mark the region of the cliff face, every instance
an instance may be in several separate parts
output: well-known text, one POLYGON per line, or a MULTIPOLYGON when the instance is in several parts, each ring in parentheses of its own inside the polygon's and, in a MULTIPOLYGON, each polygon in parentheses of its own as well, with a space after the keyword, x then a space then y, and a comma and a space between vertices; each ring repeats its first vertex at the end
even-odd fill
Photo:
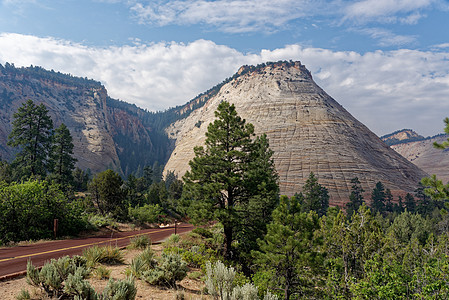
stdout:
POLYGON ((449 182, 449 149, 442 150, 433 148, 433 142, 441 143, 447 140, 448 135, 439 135, 434 137, 424 139, 417 141, 413 141, 392 145, 391 148, 403 156, 411 162, 429 174, 434 174, 445 183, 449 182))
POLYGON ((107 93, 103 86, 96 82, 67 77, 63 81, 57 73, 45 71, 39 68, 30 68, 29 72, 8 65, 4 68, 0 68, 0 101, 1 105, 0 116, 0 141, 3 158, 12 159, 14 150, 6 146, 7 138, 11 130, 11 123, 13 119, 13 115, 25 100, 31 99, 36 103, 44 103, 49 111, 55 126, 58 127, 61 123, 65 123, 69 129, 73 138, 74 148, 74 156, 78 159, 77 166, 84 169, 90 168, 94 172, 102 170, 109 166, 115 169, 120 169, 120 165, 113 139, 110 133, 110 125, 106 117, 107 113, 106 103, 107 93))
POLYGON ((373 133, 353 117, 340 105, 315 84, 309 71, 298 62, 295 63, 276 63, 257 68, 239 70, 242 75, 236 76, 222 87, 218 93, 186 118, 178 121, 167 128, 167 135, 176 141, 176 146, 166 166, 165 171, 170 170, 181 176, 189 169, 188 163, 194 156, 193 147, 204 144, 208 123, 215 121, 214 112, 221 101, 227 101, 235 105, 240 116, 254 125, 257 134, 266 133, 274 154, 273 158, 280 177, 281 194, 292 195, 300 191, 311 171, 319 177, 319 182, 328 188, 332 205, 342 205, 349 197, 351 185, 350 180, 355 177, 359 178, 365 191, 371 191, 377 181, 381 181, 394 192, 413 192, 418 181, 426 174, 390 148, 373 133))

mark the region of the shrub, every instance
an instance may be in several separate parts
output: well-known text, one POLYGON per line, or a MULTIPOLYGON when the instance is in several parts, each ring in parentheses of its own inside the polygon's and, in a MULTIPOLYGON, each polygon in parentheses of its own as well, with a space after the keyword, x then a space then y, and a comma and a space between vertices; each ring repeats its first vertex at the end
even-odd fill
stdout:
POLYGON ((101 280, 102 279, 109 279, 111 272, 112 271, 103 266, 99 266, 92 272, 94 276, 94 277, 101 280))
POLYGON ((110 264, 119 264, 124 262, 123 255, 119 248, 108 246, 104 247, 94 246, 83 250, 83 257, 85 257, 87 261, 87 265, 91 267, 95 266, 99 263, 110 264))
POLYGON ((141 207, 134 207, 136 208, 130 207, 128 210, 128 215, 131 220, 140 224, 149 223, 155 223, 160 221, 160 217, 163 213, 163 211, 161 207, 157 204, 155 205, 147 204, 141 207))
POLYGON ((143 273, 155 267, 156 263, 154 259, 154 252, 149 248, 147 248, 139 255, 133 259, 130 265, 125 271, 127 276, 133 276, 140 279, 143 275, 143 273))
POLYGON ((162 285, 171 287, 175 287, 177 281, 184 279, 187 274, 188 269, 186 262, 182 260, 181 256, 176 254, 167 254, 163 253, 161 258, 157 266, 153 269, 151 269, 143 273, 144 280, 150 284, 157 285, 162 285))
POLYGON ((213 233, 210 231, 206 229, 201 227, 198 227, 194 229, 193 228, 192 232, 200 235, 205 238, 211 238, 213 237, 213 233))
POLYGON ((57 260, 53 259, 48 263, 45 264, 40 271, 34 267, 30 260, 27 264, 27 282, 29 284, 42 289, 48 297, 57 297, 62 298, 69 295, 76 295, 78 290, 75 292, 73 287, 80 289, 84 287, 88 289, 90 287, 87 282, 84 282, 84 278, 88 277, 89 271, 84 265, 85 261, 78 257, 70 258, 68 255, 57 260))
POLYGON ((128 247, 128 248, 133 249, 144 249, 150 246, 151 245, 151 241, 148 235, 140 235, 135 237, 130 240, 130 244, 128 247))
POLYGON ((111 214, 108 214, 104 216, 99 214, 89 214, 88 217, 88 221, 89 223, 93 228, 98 230, 98 229, 109 226, 113 228, 117 228, 118 226, 111 214))
POLYGON ((102 298, 106 300, 131 300, 135 299, 137 292, 137 288, 135 282, 132 278, 128 277, 127 279, 123 280, 117 280, 110 279, 102 294, 102 298))
POLYGON ((27 300, 31 299, 30 292, 29 294, 28 290, 22 289, 19 294, 14 297, 18 300, 27 300))
POLYGON ((213 265, 209 262, 206 263, 206 287, 209 294, 215 297, 220 297, 220 299, 229 299, 232 293, 235 284, 234 283, 236 272, 232 267, 227 268, 221 261, 218 261, 213 265))
POLYGON ((258 289, 252 283, 248 283, 242 286, 238 286, 234 287, 233 292, 232 290, 231 300, 257 300, 259 299, 258 294, 258 289))

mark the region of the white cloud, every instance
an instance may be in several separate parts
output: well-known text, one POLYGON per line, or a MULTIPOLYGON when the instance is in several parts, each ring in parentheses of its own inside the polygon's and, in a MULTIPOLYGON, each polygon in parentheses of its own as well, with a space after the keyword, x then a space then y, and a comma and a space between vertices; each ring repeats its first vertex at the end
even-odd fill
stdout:
POLYGON ((397 35, 390 31, 385 29, 379 28, 367 28, 363 29, 357 30, 356 31, 369 36, 373 39, 378 40, 378 45, 383 47, 396 46, 402 46, 414 43, 416 42, 416 37, 414 36, 397 35))
POLYGON ((385 52, 378 51, 361 54, 349 51, 337 51, 315 48, 305 48, 298 45, 289 45, 275 50, 263 50, 258 53, 245 54, 226 46, 218 45, 208 40, 198 40, 188 44, 176 43, 139 44, 132 46, 96 48, 51 38, 41 38, 16 34, 0 34, 0 63, 10 62, 18 66, 38 65, 50 69, 99 80, 105 85, 111 97, 121 99, 152 110, 159 110, 184 103, 235 73, 241 65, 289 59, 301 61, 312 73, 317 83, 355 116, 378 134, 385 134, 401 128, 412 128, 424 135, 432 135, 442 131, 443 125, 442 121, 449 111, 449 52, 440 49, 432 52, 401 50, 385 52))
MULTIPOLYGON (((290 21, 310 15, 314 10, 314 14, 318 10, 316 5, 324 1, 316 0, 261 0, 257 1, 249 0, 219 0, 215 1, 193 0, 176 0, 174 1, 150 1, 146 4, 139 2, 133 4, 131 9, 142 23, 148 23, 162 26, 170 24, 186 25, 197 24, 206 24, 225 32, 245 32, 275 30, 284 26, 290 21)), ((325 10, 326 6, 322 6, 321 10, 325 10)), ((329 2, 328 6, 332 6, 329 2)))
POLYGON ((430 8, 433 4, 437 4, 441 0, 362 0, 347 6, 345 9, 345 18, 356 20, 363 23, 370 21, 393 22, 399 21, 403 23, 411 24, 415 24, 421 16, 419 13, 420 10, 430 8), (397 17, 398 13, 400 15, 406 14, 404 17, 397 17))

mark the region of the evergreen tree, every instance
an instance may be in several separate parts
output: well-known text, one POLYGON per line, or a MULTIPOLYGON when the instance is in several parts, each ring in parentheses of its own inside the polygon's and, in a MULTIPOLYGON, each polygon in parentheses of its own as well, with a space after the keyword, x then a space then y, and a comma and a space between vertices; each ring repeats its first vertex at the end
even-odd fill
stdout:
POLYGON ((320 216, 325 215, 329 206, 329 197, 327 189, 318 183, 317 178, 312 171, 303 188, 303 192, 302 194, 304 198, 303 201, 304 201, 303 208, 306 212, 313 210, 320 216))
POLYGON ((122 189, 123 181, 118 174, 111 170, 107 170, 97 174, 90 183, 88 187, 89 189, 91 199, 101 214, 105 215, 109 213, 116 217, 123 219, 127 216, 127 207, 123 205, 126 197, 126 191, 122 189))
POLYGON ((388 212, 393 212, 393 196, 390 189, 387 188, 385 191, 385 211, 388 212))
POLYGON ((351 193, 349 198, 349 202, 346 205, 346 213, 349 219, 351 218, 354 212, 358 211, 359 207, 364 203, 363 196, 364 190, 361 186, 360 180, 356 177, 352 179, 351 180, 352 185, 351 189, 351 193))
POLYGON ((314 272, 313 267, 320 264, 321 258, 319 253, 313 250, 318 242, 313 233, 319 228, 319 219, 315 211, 302 212, 301 206, 295 197, 289 198, 281 195, 280 204, 273 212, 273 220, 268 226, 267 234, 265 235, 264 239, 259 241, 260 247, 260 251, 254 252, 256 264, 262 268, 260 269, 270 270, 274 273, 271 277, 270 287, 273 289, 283 289, 284 299, 288 300, 295 294, 299 294, 301 298, 306 298, 313 292, 316 282, 313 281, 314 272))
POLYGON ((53 132, 53 123, 51 119, 48 115, 48 111, 44 104, 37 105, 31 100, 27 100, 18 110, 13 116, 14 120, 12 123, 12 131, 8 138, 8 145, 14 147, 21 147, 12 164, 12 166, 16 173, 15 176, 17 180, 24 179, 34 176, 38 176, 45 177, 48 170, 48 157, 51 145, 51 141, 53 132))
POLYGON ((414 197, 409 193, 407 193, 405 197, 405 206, 408 212, 413 213, 415 213, 416 209, 416 205, 414 197))
POLYGON ((371 207, 373 211, 374 214, 378 213, 383 213, 385 210, 385 201, 386 199, 385 188, 384 186, 380 181, 376 183, 376 185, 371 194, 371 198, 372 202, 371 203, 371 207))
POLYGON ((222 101, 214 115, 218 118, 207 127, 205 147, 194 147, 195 156, 189 163, 191 170, 186 173, 183 178, 185 183, 183 193, 183 198, 189 201, 189 215, 194 221, 216 219, 224 226, 224 254, 227 259, 232 257, 231 245, 235 238, 235 233, 239 230, 242 218, 246 213, 251 201, 276 201, 276 199, 264 199, 273 195, 270 191, 273 187, 272 182, 277 180, 272 163, 270 153, 265 145, 254 145, 261 142, 265 139, 259 139, 253 142, 254 128, 252 124, 248 124, 238 116, 234 106, 222 101), (251 169, 256 161, 260 164, 271 166, 262 172, 258 169, 251 169))
POLYGON ((72 173, 73 179, 73 183, 75 191, 81 192, 83 191, 87 191, 88 188, 89 176, 88 172, 81 169, 77 167, 72 173))
POLYGON ((74 146, 72 142, 72 137, 69 130, 63 122, 55 131, 53 139, 53 143, 51 155, 50 154, 53 170, 52 175, 55 181, 65 187, 73 185, 73 173, 75 162, 77 161, 73 156, 73 150, 74 146))

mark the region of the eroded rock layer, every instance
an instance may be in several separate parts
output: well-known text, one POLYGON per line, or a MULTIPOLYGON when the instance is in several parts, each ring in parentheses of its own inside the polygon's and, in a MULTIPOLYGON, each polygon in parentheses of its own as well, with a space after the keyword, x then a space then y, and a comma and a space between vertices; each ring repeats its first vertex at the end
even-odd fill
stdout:
POLYGON ((279 174, 281 193, 291 196, 300 191, 311 171, 319 177, 319 182, 328 188, 332 205, 342 205, 349 197, 352 178, 358 177, 366 191, 371 191, 377 181, 381 181, 394 192, 406 191, 411 192, 415 189, 417 182, 426 174, 390 148, 365 126, 358 121, 339 104, 315 84, 309 71, 298 62, 294 63, 274 63, 248 71, 243 67, 238 72, 243 74, 224 85, 217 95, 208 100, 204 106, 191 113, 190 116, 171 125, 167 130, 169 137, 176 140, 176 146, 164 170, 170 170, 181 176, 189 169, 188 161, 194 157, 193 146, 204 144, 208 123, 215 121, 214 112, 221 101, 227 101, 234 104, 240 116, 255 126, 256 134, 267 133, 276 167, 279 174))

